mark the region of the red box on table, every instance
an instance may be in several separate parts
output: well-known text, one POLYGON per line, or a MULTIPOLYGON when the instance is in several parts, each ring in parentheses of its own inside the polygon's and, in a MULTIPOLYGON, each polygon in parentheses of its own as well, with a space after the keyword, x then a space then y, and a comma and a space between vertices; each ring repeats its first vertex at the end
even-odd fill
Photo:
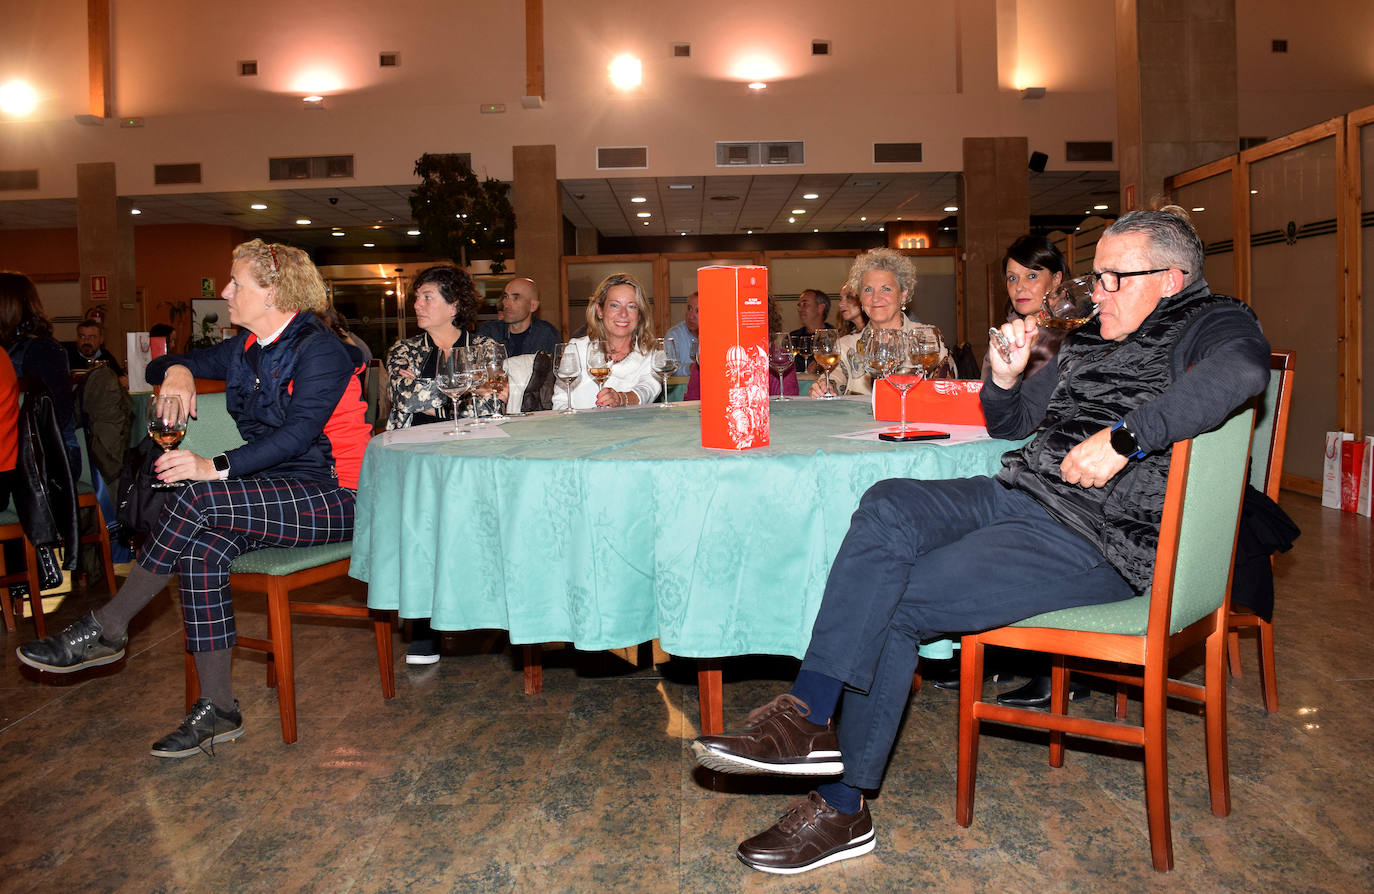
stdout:
POLYGON ((701 443, 703 447, 741 450, 769 445, 767 268, 759 266, 712 266, 698 269, 699 333, 699 366, 701 389, 701 443))
MULTIPOLYGON (((907 422, 937 423, 986 426, 979 395, 983 384, 982 380, 936 380, 922 379, 905 394, 907 422)), ((875 420, 900 421, 899 391, 885 379, 874 382, 873 403, 875 420)))

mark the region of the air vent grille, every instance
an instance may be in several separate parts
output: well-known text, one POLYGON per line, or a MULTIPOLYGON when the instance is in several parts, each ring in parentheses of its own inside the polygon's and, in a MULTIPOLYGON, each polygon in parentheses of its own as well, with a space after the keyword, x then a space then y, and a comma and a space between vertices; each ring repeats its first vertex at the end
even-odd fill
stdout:
POLYGON ((648 167, 647 156, 647 146, 629 146, 625 147, 597 147, 597 169, 644 169, 648 167))
POLYGON ((0 171, 0 190, 38 190, 38 170, 33 168, 28 170, 10 170, 0 171))
POLYGON ((354 157, 350 155, 269 158, 269 180, 331 179, 348 178, 354 177, 354 157))
POLYGON ((1070 141, 1065 143, 1065 161, 1070 162, 1113 162, 1113 144, 1109 141, 1070 141))
POLYGON ((782 141, 778 142, 716 142, 716 166, 721 167, 771 165, 804 165, 804 143, 800 141, 782 141))
POLYGON ((873 143, 873 163, 921 163, 923 159, 923 147, 921 142, 910 142, 906 143, 873 143))
POLYGON ((187 164, 160 164, 154 166, 154 183, 160 185, 185 184, 197 184, 202 182, 200 163, 189 163, 187 164))

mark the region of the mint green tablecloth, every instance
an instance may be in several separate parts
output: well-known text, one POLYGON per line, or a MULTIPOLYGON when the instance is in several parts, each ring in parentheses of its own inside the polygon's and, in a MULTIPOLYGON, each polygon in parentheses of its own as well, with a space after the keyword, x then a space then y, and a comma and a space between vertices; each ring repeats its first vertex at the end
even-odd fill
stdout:
POLYGON ((512 643, 567 642, 586 650, 626 647, 658 637, 666 651, 688 658, 751 654, 803 655, 828 572, 862 492, 877 480, 891 477, 948 478, 992 473, 1009 442, 989 441, 950 446, 853 441, 827 436, 873 427, 867 399, 831 401, 799 400, 772 404, 771 446, 741 453, 700 448, 698 405, 581 412, 573 416, 542 415, 505 424, 509 438, 384 447, 379 435, 368 448, 361 476, 351 575, 369 583, 369 605, 411 617, 429 616, 440 630, 508 629, 512 643))

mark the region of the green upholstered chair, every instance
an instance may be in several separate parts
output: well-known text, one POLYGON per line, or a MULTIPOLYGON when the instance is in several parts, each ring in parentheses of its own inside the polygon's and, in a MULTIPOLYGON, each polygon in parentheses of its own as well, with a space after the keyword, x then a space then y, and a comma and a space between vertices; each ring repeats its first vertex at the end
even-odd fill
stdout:
MULTIPOLYGON (((1295 364, 1295 352, 1273 352, 1271 356, 1271 377, 1269 386, 1260 398, 1251 450, 1250 484, 1276 502, 1279 495, 1295 364)), ((1241 676, 1239 632, 1248 627, 1256 628, 1262 692, 1267 712, 1277 712, 1278 706, 1274 649, 1273 623, 1243 607, 1232 606, 1228 622, 1228 655, 1231 674, 1235 677, 1241 676)))
MULTIPOLYGON (((291 591, 323 581, 347 576, 351 554, 351 541, 307 547, 262 549, 241 554, 231 565, 230 587, 236 596, 243 592, 259 592, 267 595, 268 631, 267 638, 238 637, 238 646, 267 653, 267 685, 277 687, 283 739, 288 744, 296 742, 297 734, 291 614, 367 619, 372 621, 384 699, 395 695, 394 665, 392 643, 393 613, 371 612, 366 605, 297 602, 290 599, 291 591)), ((213 456, 244 443, 225 407, 224 393, 197 395, 197 417, 190 425, 181 447, 205 456, 213 456)), ((199 683, 189 651, 185 659, 187 711, 199 695, 199 683)))
POLYGON ((1163 516, 1150 593, 1119 602, 1044 613, 1013 625, 962 637, 957 802, 957 822, 967 827, 972 820, 980 723, 986 721, 1047 730, 1050 734, 1050 765, 1063 765, 1065 733, 1144 747, 1145 795, 1154 868, 1167 872, 1173 864, 1167 785, 1166 696, 1177 694, 1202 701, 1204 710, 1212 813, 1224 817, 1230 810, 1224 665, 1229 586, 1254 411, 1245 408, 1216 430, 1173 445, 1163 516), (1111 680, 1143 683, 1143 722, 1139 726, 1068 716, 1068 669, 1065 657, 1115 663, 1141 669, 1132 674, 1092 671, 1111 680), (1013 707, 982 700, 984 648, 989 644, 1052 654, 1052 697, 1049 712, 1013 707), (1199 642, 1205 642, 1205 684, 1189 684, 1167 678, 1169 657, 1199 642))

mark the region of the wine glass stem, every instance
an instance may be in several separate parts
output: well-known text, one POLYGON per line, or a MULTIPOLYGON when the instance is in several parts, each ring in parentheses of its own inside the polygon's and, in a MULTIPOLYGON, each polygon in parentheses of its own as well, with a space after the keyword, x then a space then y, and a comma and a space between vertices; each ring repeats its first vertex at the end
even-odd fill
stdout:
POLYGON ((907 430, 907 419, 905 399, 906 389, 898 388, 899 402, 900 426, 899 432, 904 436, 907 430))

